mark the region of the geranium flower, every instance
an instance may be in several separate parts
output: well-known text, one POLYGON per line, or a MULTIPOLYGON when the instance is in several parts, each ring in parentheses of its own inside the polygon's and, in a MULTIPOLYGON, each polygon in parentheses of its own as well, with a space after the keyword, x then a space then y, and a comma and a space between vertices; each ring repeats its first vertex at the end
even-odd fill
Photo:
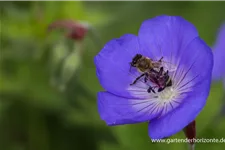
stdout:
POLYGON ((213 76, 213 80, 217 81, 222 80, 223 80, 224 90, 225 88, 225 68, 224 64, 225 60, 225 22, 221 27, 219 31, 219 33, 215 44, 213 48, 211 49, 213 49, 214 59, 213 76))
POLYGON ((105 121, 108 126, 139 123, 142 122, 149 122, 149 136, 153 139, 158 139, 171 136, 181 130, 194 120, 203 108, 209 93, 210 88, 213 60, 212 51, 199 36, 195 27, 190 23, 181 17, 175 16, 167 16, 163 15, 144 21, 139 29, 138 36, 131 34, 125 34, 119 38, 113 39, 106 44, 94 59, 97 70, 97 76, 101 84, 106 91, 99 92, 97 96, 98 100, 98 109, 101 119, 105 121), (169 75, 172 81, 172 86, 166 88, 160 92, 156 91, 151 93, 147 92, 150 85, 154 84, 148 80, 145 84, 144 79, 140 80, 135 85, 129 85, 141 74, 134 68, 130 69, 130 63, 136 54, 140 54, 151 59, 156 61, 163 57, 163 61, 173 65, 164 66, 162 67, 169 68, 174 65, 175 70, 169 70, 169 75))

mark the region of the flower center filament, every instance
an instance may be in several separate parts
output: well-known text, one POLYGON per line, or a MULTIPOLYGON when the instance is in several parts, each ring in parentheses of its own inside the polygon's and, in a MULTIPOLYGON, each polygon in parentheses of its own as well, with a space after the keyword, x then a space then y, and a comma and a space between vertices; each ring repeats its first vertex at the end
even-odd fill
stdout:
POLYGON ((172 87, 168 87, 166 88, 162 91, 157 93, 159 99, 165 101, 166 100, 170 100, 175 98, 179 95, 178 94, 174 88, 172 87))

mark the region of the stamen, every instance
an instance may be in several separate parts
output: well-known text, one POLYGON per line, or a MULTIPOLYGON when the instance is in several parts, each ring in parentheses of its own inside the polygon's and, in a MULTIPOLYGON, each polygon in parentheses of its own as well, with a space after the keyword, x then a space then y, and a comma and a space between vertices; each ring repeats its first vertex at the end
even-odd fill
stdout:
POLYGON ((158 95, 158 99, 163 101, 167 101, 168 100, 169 101, 176 98, 178 96, 178 92, 172 87, 168 87, 166 88, 162 91, 157 93, 158 95))

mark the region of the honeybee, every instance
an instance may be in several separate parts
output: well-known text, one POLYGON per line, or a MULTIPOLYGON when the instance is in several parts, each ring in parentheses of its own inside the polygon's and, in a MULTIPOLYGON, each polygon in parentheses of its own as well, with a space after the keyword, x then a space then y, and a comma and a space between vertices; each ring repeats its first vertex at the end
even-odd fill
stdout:
POLYGON ((147 72, 151 69, 155 69, 158 70, 162 67, 164 67, 164 69, 169 70, 171 72, 175 71, 176 69, 176 67, 172 64, 168 62, 163 61, 163 57, 162 57, 157 61, 155 61, 148 57, 144 56, 140 54, 136 54, 133 58, 131 63, 130 61, 130 66, 133 67, 135 67, 139 70, 137 71, 144 73, 142 72, 147 72))
POLYGON ((153 60, 140 54, 137 54, 133 57, 132 62, 130 62, 131 67, 136 67, 139 71, 143 73, 144 72, 148 72, 150 69, 159 68, 161 65, 163 57, 161 57, 161 59, 157 61, 153 61, 153 60))
POLYGON ((163 67, 163 57, 161 57, 158 61, 154 61, 151 59, 140 54, 137 54, 133 57, 132 62, 130 62, 130 64, 131 67, 136 67, 138 71, 142 73, 142 74, 133 81, 134 82, 129 85, 134 85, 137 81, 143 77, 144 77, 144 82, 146 82, 149 80, 156 85, 155 87, 149 86, 149 89, 146 91, 150 93, 152 92, 155 93, 155 88, 158 87, 158 92, 159 92, 163 91, 166 87, 171 86, 172 86, 172 81, 169 75, 169 70, 165 71, 163 67))

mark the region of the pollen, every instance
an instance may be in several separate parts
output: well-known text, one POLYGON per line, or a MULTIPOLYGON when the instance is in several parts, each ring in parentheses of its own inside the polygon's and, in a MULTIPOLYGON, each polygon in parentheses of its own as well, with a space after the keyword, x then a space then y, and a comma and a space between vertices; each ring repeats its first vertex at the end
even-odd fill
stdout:
POLYGON ((178 96, 178 92, 172 87, 168 87, 166 88, 162 91, 157 93, 158 95, 158 99, 162 100, 163 101, 171 100, 176 98, 178 96))

